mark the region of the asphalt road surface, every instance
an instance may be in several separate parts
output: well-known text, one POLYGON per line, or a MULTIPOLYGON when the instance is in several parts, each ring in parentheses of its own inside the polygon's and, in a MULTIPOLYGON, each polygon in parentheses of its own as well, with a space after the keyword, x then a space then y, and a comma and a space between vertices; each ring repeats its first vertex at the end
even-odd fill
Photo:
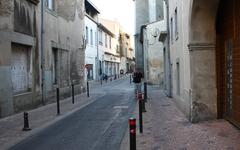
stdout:
POLYGON ((130 85, 128 79, 120 79, 122 80, 115 81, 96 88, 92 87, 91 93, 96 93, 100 92, 105 94, 92 103, 81 109, 77 111, 71 115, 50 126, 33 136, 28 138, 11 148, 11 150, 118 150, 125 132, 128 126, 128 120, 131 115, 132 114, 136 104, 133 93, 133 85, 130 85))

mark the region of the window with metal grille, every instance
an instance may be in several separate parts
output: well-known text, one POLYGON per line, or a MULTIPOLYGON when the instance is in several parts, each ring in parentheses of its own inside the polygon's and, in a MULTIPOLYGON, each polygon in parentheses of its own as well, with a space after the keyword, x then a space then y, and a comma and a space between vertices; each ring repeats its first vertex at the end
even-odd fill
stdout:
POLYGON ((231 115, 232 111, 233 92, 233 43, 232 39, 229 39, 226 44, 227 52, 227 111, 228 115, 231 115))

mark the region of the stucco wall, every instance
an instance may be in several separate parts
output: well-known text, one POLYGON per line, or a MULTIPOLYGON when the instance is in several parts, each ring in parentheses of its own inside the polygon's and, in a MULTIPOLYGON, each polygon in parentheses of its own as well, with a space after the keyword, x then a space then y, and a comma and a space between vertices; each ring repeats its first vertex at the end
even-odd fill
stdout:
MULTIPOLYGON (((85 27, 89 27, 88 28, 88 33, 89 41, 86 46, 85 55, 85 64, 93 64, 93 79, 96 80, 97 78, 97 69, 96 65, 97 65, 96 59, 98 56, 98 49, 97 44, 98 46, 98 39, 96 42, 96 38, 99 39, 95 36, 97 36, 98 28, 97 29, 97 24, 86 16, 84 17, 85 19, 85 27), (93 38, 92 36, 93 43, 91 46, 91 41, 90 30, 92 30, 93 38)), ((87 78, 87 72, 85 69, 85 81, 87 78)), ((85 35, 86 33, 86 28, 85 29, 85 35)))
POLYGON ((175 36, 175 29, 173 32, 173 39, 170 43, 170 49, 172 66, 173 96, 176 100, 176 102, 181 109, 189 118, 192 122, 196 122, 216 118, 217 111, 216 90, 215 48, 215 20, 217 8, 217 4, 218 0, 211 1, 203 0, 171 0, 169 3, 169 23, 172 17, 173 19, 173 29, 174 29, 175 19, 174 15, 177 7, 178 17, 178 36, 175 36), (180 94, 177 93, 178 89, 177 72, 177 64, 179 64, 180 72, 180 94))
MULTIPOLYGON (((41 103, 41 58, 41 50, 40 52, 41 44, 40 38, 41 28, 41 18, 40 20, 41 12, 41 4, 34 3, 24 0, 16 0, 12 1, 2 0, 0 4, 0 54, 0 73, 1 71, 0 80, 1 83, 0 88, 0 116, 6 116, 19 111, 37 106, 41 103), (31 91, 27 93, 23 93, 15 95, 12 90, 11 67, 11 43, 23 44, 29 46, 32 54, 32 73, 31 82, 32 84, 31 91), (15 5, 17 8, 13 9, 15 5)), ((77 85, 78 83, 77 89, 84 85, 84 54, 83 33, 84 23, 83 19, 84 13, 83 0, 59 0, 56 4, 56 11, 51 11, 46 8, 44 15, 45 22, 44 24, 45 28, 44 33, 45 37, 44 42, 45 43, 44 47, 46 64, 45 65, 45 76, 46 80, 44 83, 48 91, 46 96, 49 98, 54 98, 56 86, 53 86, 52 75, 52 47, 56 48, 60 51, 64 50, 69 52, 66 59, 69 60, 64 66, 68 65, 67 71, 59 72, 68 78, 69 82, 73 79, 77 85)), ((58 85, 62 85, 61 95, 69 95, 70 91, 64 89, 69 89, 68 84, 58 82, 58 85)))
POLYGON ((166 24, 165 20, 162 21, 156 22, 151 24, 147 26, 147 36, 148 42, 143 44, 147 44, 147 52, 146 57, 147 55, 147 60, 148 68, 147 66, 148 72, 147 79, 150 84, 157 84, 163 86, 164 74, 163 52, 163 44, 157 40, 160 34, 162 31, 166 31, 166 24))
MULTIPOLYGON (((189 28, 188 24, 189 20, 189 16, 190 0, 184 0, 186 1, 180 0, 170 0, 169 3, 169 26, 170 28, 171 17, 173 20, 173 30, 170 29, 170 32, 173 32, 173 34, 172 41, 170 37, 170 49, 172 73, 172 94, 176 101, 180 109, 184 112, 186 116, 190 117, 191 103, 191 93, 192 87, 191 89, 190 67, 190 59, 188 47, 189 39, 189 28), (175 10, 177 9, 178 18, 177 23, 178 21, 178 35, 175 34, 175 10), (180 81, 178 81, 177 63, 178 65, 179 63, 179 71, 180 81), (179 94, 178 91, 178 83, 180 83, 179 87, 180 89, 179 94)), ((168 34, 171 35, 170 33, 168 34)))

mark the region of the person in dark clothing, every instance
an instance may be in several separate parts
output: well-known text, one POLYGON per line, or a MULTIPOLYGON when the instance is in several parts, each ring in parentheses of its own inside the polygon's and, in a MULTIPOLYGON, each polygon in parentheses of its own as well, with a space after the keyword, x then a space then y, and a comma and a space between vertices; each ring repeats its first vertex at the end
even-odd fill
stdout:
POLYGON ((141 93, 141 86, 142 84, 141 83, 143 76, 142 72, 139 71, 139 69, 135 69, 137 70, 133 73, 133 81, 135 84, 135 94, 141 93))

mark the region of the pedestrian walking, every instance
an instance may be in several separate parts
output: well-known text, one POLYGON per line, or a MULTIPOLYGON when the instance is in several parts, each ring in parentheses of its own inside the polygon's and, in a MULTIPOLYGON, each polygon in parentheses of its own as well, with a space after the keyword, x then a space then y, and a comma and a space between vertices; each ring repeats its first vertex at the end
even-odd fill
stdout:
POLYGON ((135 94, 138 95, 136 94, 141 93, 141 83, 143 76, 142 71, 141 73, 139 69, 136 69, 134 72, 132 78, 133 76, 133 81, 135 84, 135 94))

